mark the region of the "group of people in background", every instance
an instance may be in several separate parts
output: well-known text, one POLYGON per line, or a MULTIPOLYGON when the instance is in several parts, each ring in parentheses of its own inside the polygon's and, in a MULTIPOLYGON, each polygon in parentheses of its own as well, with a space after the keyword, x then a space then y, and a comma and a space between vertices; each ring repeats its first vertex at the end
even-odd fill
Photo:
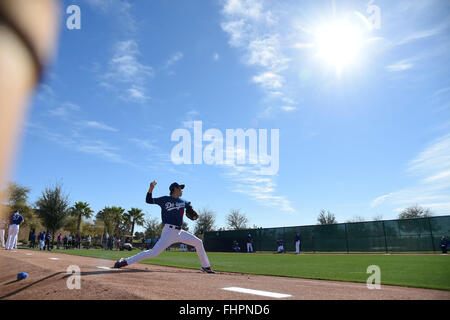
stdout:
MULTIPOLYGON (((247 253, 252 253, 254 252, 253 245, 253 239, 251 233, 248 233, 247 238, 246 244, 247 246, 247 253)), ((295 253, 298 254, 300 253, 300 234, 296 231, 294 240, 295 246, 295 253)), ((284 240, 280 238, 278 239, 277 240, 277 253, 284 253, 286 252, 284 248, 283 241, 284 240)), ((232 246, 232 250, 235 252, 239 252, 242 250, 241 249, 237 240, 234 240, 232 246)))
MULTIPOLYGON (((62 233, 59 233, 55 240, 56 240, 56 249, 81 249, 83 241, 84 239, 84 248, 89 249, 91 245, 91 236, 89 235, 83 238, 82 236, 76 235, 65 235, 63 238, 62 233)), ((36 248, 38 245, 40 250, 47 250, 49 251, 53 248, 54 244, 52 240, 52 234, 46 231, 42 231, 37 236, 34 230, 31 230, 29 238, 29 248, 36 248)))

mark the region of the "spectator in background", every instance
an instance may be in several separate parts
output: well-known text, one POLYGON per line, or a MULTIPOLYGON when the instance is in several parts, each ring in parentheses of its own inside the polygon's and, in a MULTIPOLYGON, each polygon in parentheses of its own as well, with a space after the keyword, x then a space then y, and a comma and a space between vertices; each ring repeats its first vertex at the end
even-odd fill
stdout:
POLYGON ((72 247, 72 235, 70 234, 68 238, 68 248, 71 249, 72 247))
POLYGON ((116 242, 116 249, 119 250, 120 250, 120 247, 121 241, 119 237, 116 242))
POLYGON ((146 250, 149 250, 151 248, 152 240, 150 237, 146 239, 146 250))
POLYGON ((114 246, 115 239, 113 235, 111 235, 108 240, 108 246, 109 250, 113 250, 114 246))
POLYGON ((283 240, 282 239, 278 239, 277 242, 278 247, 277 252, 278 253, 283 253, 285 252, 283 244, 283 240))
POLYGON ((107 248, 107 243, 108 237, 107 235, 103 235, 102 238, 102 247, 105 251, 107 248))
POLYGON ((8 224, 6 220, 4 219, 3 218, 0 222, 0 228, 1 246, 3 248, 5 248, 5 235, 6 231, 8 228, 8 224))
POLYGON ((47 232, 45 240, 45 243, 48 251, 51 251, 51 234, 48 232, 47 232))
POLYGON ((240 252, 240 247, 238 243, 238 241, 234 240, 233 243, 233 251, 238 252, 240 252))
POLYGON ((87 250, 88 249, 90 248, 91 241, 91 237, 89 234, 86 239, 87 250))
POLYGON ((69 249, 68 248, 67 243, 68 243, 68 239, 66 235, 65 235, 63 239, 63 245, 65 250, 69 249))
POLYGON ((46 242, 47 234, 44 230, 42 234, 43 249, 45 252, 46 248, 46 242))
POLYGON ((42 232, 40 232, 38 236, 39 247, 41 251, 42 249, 43 251, 44 245, 44 233, 42 232))
POLYGON ((62 235, 60 232, 57 238, 57 249, 61 249, 60 248, 62 241, 62 235))
POLYGON ((448 241, 445 236, 442 236, 440 243, 440 247, 442 251, 442 254, 447 254, 448 242, 448 241))
POLYGON ((78 249, 81 249, 82 240, 82 236, 80 235, 78 235, 77 238, 77 245, 78 249))
POLYGON ((30 238, 30 246, 28 247, 32 248, 35 248, 36 240, 36 235, 34 229, 33 231, 30 238))

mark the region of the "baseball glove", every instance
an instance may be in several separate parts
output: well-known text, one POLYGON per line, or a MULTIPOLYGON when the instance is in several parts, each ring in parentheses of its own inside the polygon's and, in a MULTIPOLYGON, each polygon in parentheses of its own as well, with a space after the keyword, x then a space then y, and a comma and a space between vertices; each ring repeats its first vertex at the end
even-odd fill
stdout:
POLYGON ((198 214, 197 213, 190 204, 187 204, 186 207, 186 217, 187 217, 192 220, 196 220, 198 218, 198 214))

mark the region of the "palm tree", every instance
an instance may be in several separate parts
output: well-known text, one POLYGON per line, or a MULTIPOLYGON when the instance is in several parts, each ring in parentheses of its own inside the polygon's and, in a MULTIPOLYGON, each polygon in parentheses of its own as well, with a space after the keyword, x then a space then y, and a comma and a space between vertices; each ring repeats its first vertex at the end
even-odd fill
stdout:
POLYGON ((126 210, 120 207, 113 206, 111 207, 106 207, 102 210, 97 213, 96 218, 97 219, 102 221, 104 225, 104 232, 110 235, 115 233, 116 237, 120 227, 123 222, 123 215, 126 210))
POLYGON ((134 228, 135 224, 140 225, 138 226, 143 226, 145 221, 144 217, 145 215, 142 211, 141 209, 136 208, 132 208, 124 215, 126 220, 130 221, 131 225, 131 233, 132 239, 133 241, 134 233, 134 228))
POLYGON ((73 217, 77 218, 77 232, 80 236, 81 232, 81 225, 82 219, 83 217, 87 219, 91 218, 94 211, 90 208, 88 203, 79 201, 80 202, 76 202, 74 206, 69 209, 70 211, 70 215, 73 217))

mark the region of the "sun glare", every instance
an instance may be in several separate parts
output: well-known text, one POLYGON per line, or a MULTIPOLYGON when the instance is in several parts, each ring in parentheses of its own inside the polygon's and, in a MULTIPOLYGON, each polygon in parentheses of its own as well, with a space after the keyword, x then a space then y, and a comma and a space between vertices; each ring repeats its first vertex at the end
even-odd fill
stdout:
POLYGON ((319 27, 315 33, 315 46, 317 50, 317 56, 323 60, 328 65, 330 65, 336 69, 336 73, 340 75, 343 69, 355 63, 358 59, 362 43, 362 36, 361 29, 345 21, 340 22, 336 22, 319 27))

